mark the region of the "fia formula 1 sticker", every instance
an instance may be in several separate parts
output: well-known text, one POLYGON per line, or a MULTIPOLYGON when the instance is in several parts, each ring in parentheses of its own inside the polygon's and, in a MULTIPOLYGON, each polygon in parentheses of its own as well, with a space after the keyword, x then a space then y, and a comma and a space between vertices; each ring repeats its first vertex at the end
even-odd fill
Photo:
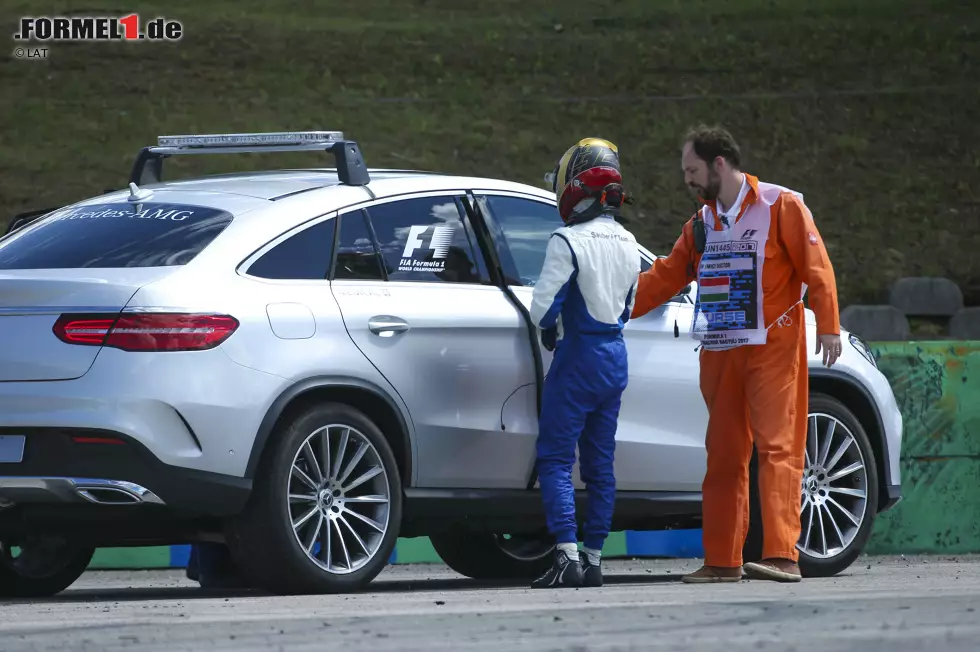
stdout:
POLYGON ((411 272, 442 272, 445 268, 445 260, 448 254, 453 238, 455 230, 454 225, 442 224, 438 225, 415 225, 410 228, 405 247, 399 264, 398 271, 411 272))

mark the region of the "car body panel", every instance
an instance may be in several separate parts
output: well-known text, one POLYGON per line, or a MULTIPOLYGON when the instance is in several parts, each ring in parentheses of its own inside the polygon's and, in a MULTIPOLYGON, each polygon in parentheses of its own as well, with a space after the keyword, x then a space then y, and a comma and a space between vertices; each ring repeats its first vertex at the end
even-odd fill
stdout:
POLYGON ((0 341, 16 345, 5 345, 0 351, 0 382, 49 381, 66 380, 80 377, 89 370, 99 351, 99 347, 70 345, 53 336, 53 328, 61 314, 118 312, 125 306, 139 287, 164 275, 167 271, 156 268, 120 269, 78 271, 67 269, 41 270, 0 270, 0 315, 0 341))

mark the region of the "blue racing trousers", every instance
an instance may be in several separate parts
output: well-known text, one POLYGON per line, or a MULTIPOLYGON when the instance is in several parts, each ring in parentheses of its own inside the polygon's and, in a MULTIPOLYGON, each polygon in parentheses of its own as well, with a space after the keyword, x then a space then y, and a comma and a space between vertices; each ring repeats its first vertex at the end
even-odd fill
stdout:
POLYGON ((572 475, 577 445, 579 449, 580 475, 587 488, 587 510, 583 528, 583 545, 600 551, 611 529, 616 489, 614 470, 615 437, 622 396, 628 381, 628 371, 626 346, 621 333, 587 334, 578 333, 559 342, 548 374, 544 382, 537 448, 537 465, 548 530, 559 543, 576 543, 578 531, 572 475))

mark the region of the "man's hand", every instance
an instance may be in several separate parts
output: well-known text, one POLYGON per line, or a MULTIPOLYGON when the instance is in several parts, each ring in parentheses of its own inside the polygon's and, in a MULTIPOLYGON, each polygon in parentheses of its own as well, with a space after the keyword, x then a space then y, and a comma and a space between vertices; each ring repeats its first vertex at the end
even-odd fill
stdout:
POLYGON ((819 354, 823 347, 823 364, 828 367, 832 366, 840 356, 842 352, 842 347, 840 335, 825 334, 823 335, 818 335, 816 349, 815 353, 819 354))

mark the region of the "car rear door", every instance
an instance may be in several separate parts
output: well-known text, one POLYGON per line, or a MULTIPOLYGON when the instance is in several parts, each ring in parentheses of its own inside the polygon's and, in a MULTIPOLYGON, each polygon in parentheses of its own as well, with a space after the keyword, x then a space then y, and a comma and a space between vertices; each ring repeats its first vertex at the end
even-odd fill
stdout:
POLYGON ((519 312, 499 287, 492 284, 472 226, 461 202, 463 191, 413 194, 386 199, 340 214, 339 235, 331 285, 348 331, 355 344, 395 388, 408 407, 416 432, 416 464, 420 488, 523 488, 533 461, 533 434, 535 374, 526 327, 519 312), (532 386, 530 400, 519 388, 532 386))
MULTIPOLYGON (((695 343, 687 334, 692 318, 692 306, 683 294, 641 318, 628 323, 625 332, 629 358, 630 378, 623 400, 618 426, 615 466, 618 490, 659 491, 699 491, 704 471, 704 437, 706 413, 698 385, 698 361, 695 343), (676 322, 678 335, 673 334, 676 322)), ((514 293, 529 309, 535 283, 541 270, 550 233, 562 225, 554 203, 543 198, 504 191, 475 191, 477 202, 493 234, 496 250, 514 293)), ((542 359, 546 371, 550 366, 552 355, 542 348, 542 359)), ((650 261, 638 250, 643 270, 650 267, 650 261)), ((573 478, 577 487, 583 487, 576 464, 573 478)))

